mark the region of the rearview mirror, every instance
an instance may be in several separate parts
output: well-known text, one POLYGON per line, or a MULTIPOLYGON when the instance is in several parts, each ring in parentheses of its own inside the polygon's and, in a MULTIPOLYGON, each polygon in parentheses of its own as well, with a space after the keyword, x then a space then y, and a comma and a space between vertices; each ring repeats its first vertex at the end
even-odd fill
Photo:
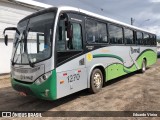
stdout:
POLYGON ((4 38, 4 42, 7 47, 8 43, 8 35, 5 35, 5 32, 8 30, 15 30, 16 32, 16 33, 20 34, 20 33, 17 29, 16 27, 7 27, 9 28, 5 28, 3 32, 4 38))
POLYGON ((5 45, 8 46, 8 35, 5 35, 4 38, 5 45))

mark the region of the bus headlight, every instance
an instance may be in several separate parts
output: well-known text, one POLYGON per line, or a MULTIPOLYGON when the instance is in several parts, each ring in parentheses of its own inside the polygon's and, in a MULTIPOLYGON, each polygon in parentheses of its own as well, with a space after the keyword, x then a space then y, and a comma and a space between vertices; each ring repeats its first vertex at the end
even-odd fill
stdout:
POLYGON ((41 84, 49 78, 52 74, 51 70, 50 72, 48 72, 39 77, 35 82, 38 86, 39 85, 41 84))

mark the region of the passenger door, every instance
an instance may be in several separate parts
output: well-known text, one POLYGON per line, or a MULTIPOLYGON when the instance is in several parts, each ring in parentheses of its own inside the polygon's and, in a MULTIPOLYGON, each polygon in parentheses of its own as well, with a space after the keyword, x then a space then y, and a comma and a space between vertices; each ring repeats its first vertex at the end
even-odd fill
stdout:
POLYGON ((66 31, 66 22, 62 20, 62 22, 60 19, 59 26, 59 30, 58 28, 59 35, 57 39, 57 63, 56 61, 57 67, 56 69, 57 73, 57 98, 59 98, 70 94, 81 90, 87 88, 87 79, 85 61, 85 57, 83 47, 84 47, 83 42, 83 28, 84 30, 83 23, 83 16, 80 16, 76 14, 69 14, 69 23, 71 28, 70 31, 66 31), (67 38, 68 34, 71 34, 72 38, 67 38), (71 33, 66 33, 69 32, 71 33))

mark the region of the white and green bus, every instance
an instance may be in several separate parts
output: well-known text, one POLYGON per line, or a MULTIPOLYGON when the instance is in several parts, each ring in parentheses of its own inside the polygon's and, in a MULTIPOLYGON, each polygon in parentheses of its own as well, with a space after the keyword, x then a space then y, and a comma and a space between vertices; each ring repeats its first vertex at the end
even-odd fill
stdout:
POLYGON ((157 59, 156 42, 156 35, 150 32, 106 17, 77 8, 62 6, 60 7, 55 7, 42 10, 32 14, 19 21, 17 27, 9 27, 4 30, 5 37, 5 43, 7 46, 8 35, 5 34, 5 30, 16 30, 13 46, 13 51, 11 61, 11 84, 14 89, 26 95, 32 95, 41 99, 52 100, 58 99, 84 89, 89 89, 92 93, 96 93, 100 91, 104 83, 108 81, 121 76, 138 70, 144 73, 147 67, 155 63, 157 59))

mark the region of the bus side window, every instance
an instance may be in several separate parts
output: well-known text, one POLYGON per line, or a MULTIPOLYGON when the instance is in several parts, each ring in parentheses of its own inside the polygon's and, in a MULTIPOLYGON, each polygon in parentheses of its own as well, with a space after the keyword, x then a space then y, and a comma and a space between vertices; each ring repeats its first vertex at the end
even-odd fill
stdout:
POLYGON ((153 35, 149 34, 148 45, 151 45, 152 43, 152 36, 153 35))
POLYGON ((137 37, 136 41, 136 44, 141 45, 142 45, 142 40, 143 36, 141 32, 137 32, 136 36, 137 34, 136 39, 137 37))
POLYGON ((124 29, 124 37, 125 35, 124 39, 126 44, 134 44, 133 33, 133 31, 129 29, 125 28, 124 29))
POLYGON ((97 22, 96 21, 87 19, 86 22, 86 39, 88 43, 93 43, 98 42, 98 38, 97 29, 97 22))
POLYGON ((110 24, 108 25, 109 39, 111 44, 123 44, 123 34, 122 27, 115 26, 115 25, 110 24))
POLYGON ((143 41, 144 45, 148 45, 149 37, 150 36, 146 33, 142 34, 145 35, 143 37, 143 41))
POLYGON ((153 34, 151 37, 152 37, 151 40, 151 45, 154 45, 154 41, 155 41, 153 34))
POLYGON ((72 23, 72 31, 73 35, 72 38, 72 42, 69 43, 71 44, 73 45, 71 45, 73 50, 82 50, 82 36, 81 29, 81 25, 77 23, 72 23))
POLYGON ((88 43, 108 43, 107 34, 107 28, 106 24, 98 21, 94 20, 87 19, 86 22, 86 39, 88 43))
POLYGON ((107 34, 107 28, 106 24, 98 22, 97 27, 98 30, 97 31, 98 33, 99 43, 108 43, 107 34))
POLYGON ((157 44, 156 40, 156 36, 154 35, 150 36, 152 37, 151 40, 151 45, 156 46, 157 44))
POLYGON ((65 49, 66 39, 65 35, 66 37, 65 33, 66 35, 65 30, 66 32, 65 23, 65 18, 64 20, 60 20, 58 26, 59 24, 57 34, 57 50, 60 51, 64 51, 65 49))

